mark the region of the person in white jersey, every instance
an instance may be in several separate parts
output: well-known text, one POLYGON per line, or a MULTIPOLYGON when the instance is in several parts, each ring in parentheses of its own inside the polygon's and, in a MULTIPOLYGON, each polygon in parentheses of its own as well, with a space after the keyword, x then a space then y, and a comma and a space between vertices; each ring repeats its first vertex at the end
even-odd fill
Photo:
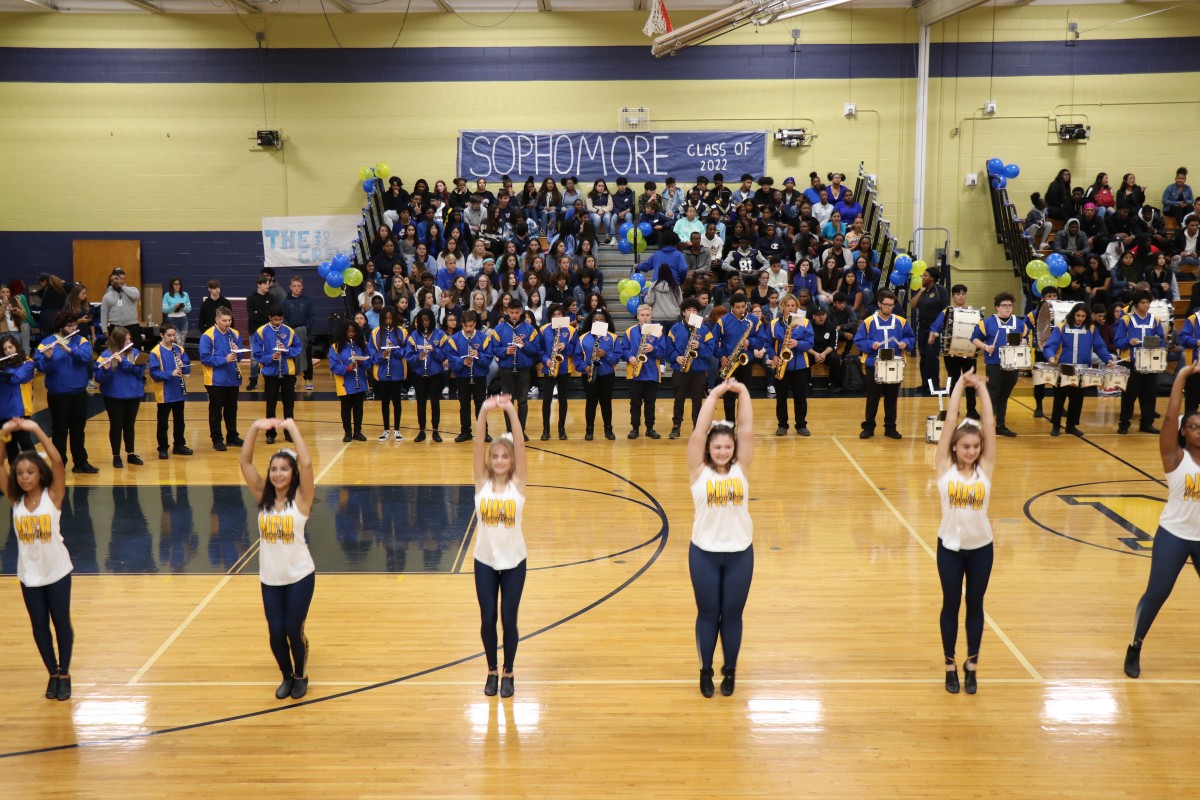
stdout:
POLYGON ((976 375, 973 368, 963 374, 955 384, 947 406, 946 417, 935 457, 935 465, 942 517, 939 529, 936 561, 943 595, 940 624, 945 663, 945 689, 951 693, 959 693, 960 687, 955 657, 959 613, 965 577, 967 658, 964 664, 963 681, 968 695, 977 692, 977 664, 985 621, 983 603, 993 564, 993 534, 987 515, 996 450, 996 426, 991 397, 986 390, 986 378, 976 375), (967 388, 976 389, 980 414, 979 422, 969 419, 957 426, 959 405, 967 388))
POLYGON ((753 576, 754 558, 752 543, 753 526, 748 507, 750 497, 746 473, 754 454, 752 402, 747 387, 733 378, 717 385, 704 401, 688 444, 687 457, 691 490, 695 511, 689 555, 689 570, 697 607, 695 630, 700 663, 700 691, 706 698, 714 696, 713 662, 718 636, 721 640, 724 658, 721 691, 724 696, 732 695, 743 628, 743 613, 753 576), (736 427, 725 421, 713 422, 718 399, 730 392, 738 395, 736 427))
POLYGON ((304 627, 315 588, 315 566, 308 548, 305 529, 314 497, 314 479, 312 459, 293 419, 259 419, 254 422, 241 450, 240 465, 244 479, 252 494, 258 497, 259 558, 261 589, 271 648, 283 678, 275 694, 277 699, 300 699, 306 695, 308 686, 307 665, 309 649, 304 627), (253 462, 255 441, 259 430, 267 434, 282 430, 292 441, 296 450, 282 449, 271 455, 266 480, 261 476, 253 462))
POLYGON ((50 463, 34 450, 21 451, 11 462, 4 484, 4 490, 12 506, 13 526, 18 542, 18 576, 24 600, 32 625, 34 640, 50 676, 45 695, 47 699, 68 700, 71 696, 70 664, 74 637, 70 617, 72 563, 61 532, 60 522, 62 502, 65 494, 65 467, 60 454, 44 431, 31 419, 13 418, 0 427, 0 436, 7 439, 21 432, 34 434, 50 463), (55 639, 59 649, 55 654, 55 639))
POLYGON ((505 413, 512 431, 498 437, 488 450, 484 438, 476 437, 474 441, 473 466, 477 520, 474 553, 474 578, 481 616, 481 634, 488 670, 484 691, 486 696, 496 696, 498 686, 501 697, 512 697, 515 692, 513 666, 519 640, 517 621, 519 606, 526 578, 526 546, 523 535, 522 522, 528 473, 524 445, 524 437, 517 409, 508 394, 488 397, 479 411, 476 430, 485 431, 488 411, 498 408, 505 413), (503 631, 503 675, 499 674, 497 659, 498 641, 497 631, 498 605, 503 631))
POLYGON ((1133 639, 1127 649, 1123 671, 1131 678, 1140 677, 1140 657, 1143 641, 1163 605, 1169 596, 1180 573, 1190 557, 1195 568, 1200 574, 1200 413, 1192 412, 1180 420, 1184 387, 1189 378, 1200 373, 1200 366, 1193 364, 1181 368, 1176 373, 1159 437, 1160 454, 1167 480, 1168 496, 1154 540, 1147 587, 1136 607, 1133 639))

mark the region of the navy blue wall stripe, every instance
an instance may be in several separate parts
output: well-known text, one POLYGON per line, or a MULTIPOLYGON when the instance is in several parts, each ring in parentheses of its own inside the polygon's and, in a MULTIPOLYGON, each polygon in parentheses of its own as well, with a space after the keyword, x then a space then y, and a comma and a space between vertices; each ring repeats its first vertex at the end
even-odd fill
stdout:
POLYGON ((945 43, 934 46, 931 52, 931 77, 1003 77, 1177 73, 1200 72, 1200 37, 1178 37, 1173 38, 1093 40, 1080 40, 1069 46, 1062 41, 1035 42, 1029 41, 987 42, 945 43))

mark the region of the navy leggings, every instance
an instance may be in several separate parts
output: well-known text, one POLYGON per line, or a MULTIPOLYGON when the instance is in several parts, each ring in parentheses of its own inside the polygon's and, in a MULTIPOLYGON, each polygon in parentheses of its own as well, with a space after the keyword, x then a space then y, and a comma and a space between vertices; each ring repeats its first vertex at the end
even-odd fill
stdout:
POLYGON ((1141 642, 1147 634, 1160 610, 1170 594, 1179 575, 1190 556, 1196 570, 1200 575, 1200 542, 1182 539, 1159 527, 1154 539, 1150 571, 1146 590, 1138 603, 1135 615, 1134 642, 1141 642))
POLYGON ((941 632, 944 654, 948 664, 954 660, 958 628, 958 617, 963 589, 964 576, 966 581, 966 618, 965 623, 967 638, 968 660, 977 660, 980 649, 985 620, 983 602, 994 560, 994 548, 992 543, 976 549, 955 551, 946 549, 939 538, 937 549, 937 566, 943 594, 943 603, 940 618, 941 632))
POLYGON ((499 597, 499 616, 503 626, 504 672, 511 672, 519 641, 517 622, 519 606, 525 582, 527 567, 525 559, 512 569, 497 570, 475 559, 474 566, 475 586, 481 614, 481 636, 489 671, 497 670, 497 654, 498 644, 497 627, 499 597))
POLYGON ((689 548, 689 567, 697 608, 695 631, 697 647, 703 669, 712 669, 718 634, 721 640, 724 657, 724 666, 731 669, 736 668, 743 633, 743 611, 747 601, 753 575, 754 557, 752 546, 738 552, 710 552, 691 544, 689 548))
POLYGON ((74 637, 70 619, 71 575, 69 574, 54 583, 39 587, 27 587, 22 584, 21 589, 31 622, 35 643, 50 675, 68 674, 72 655, 74 637), (58 646, 58 659, 55 654, 54 643, 56 637, 58 646), (54 636, 50 633, 53 620, 54 636))
POLYGON ((284 678, 306 676, 308 641, 304 633, 304 627, 315 588, 315 571, 294 583, 281 586, 261 585, 264 609, 268 625, 270 647, 284 678))

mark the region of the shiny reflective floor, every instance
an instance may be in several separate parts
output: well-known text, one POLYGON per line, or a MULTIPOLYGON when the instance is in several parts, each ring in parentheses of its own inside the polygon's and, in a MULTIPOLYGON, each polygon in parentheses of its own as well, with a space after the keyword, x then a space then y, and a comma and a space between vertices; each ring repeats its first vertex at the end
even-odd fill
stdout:
MULTIPOLYGON (((0 780, 4 796, 202 797, 1013 797, 1176 798, 1200 791, 1194 698, 1200 683, 1200 593, 1193 573, 1185 572, 1146 642, 1141 680, 1127 680, 1120 669, 1165 492, 1154 436, 1115 436, 1116 398, 1088 398, 1082 423, 1089 436, 1049 438, 1046 421, 1032 419, 1025 385, 1008 416, 1020 438, 1002 441, 991 512, 997 542, 977 696, 944 692, 937 622, 940 594, 932 555, 939 516, 924 418, 938 409, 933 398, 900 400, 902 441, 857 439, 863 400, 817 397, 810 403, 811 438, 775 437, 774 401, 756 400, 758 452, 750 474, 757 560, 735 695, 705 700, 698 692, 687 549, 692 513, 681 441, 627 441, 627 403, 616 402, 618 442, 582 441, 582 402, 571 401, 568 442, 533 442, 526 522, 530 572, 523 600, 515 698, 486 698, 472 575, 469 444, 413 444, 414 405, 404 403, 404 443, 378 443, 378 408, 367 405, 368 442, 343 445, 336 401, 300 402, 296 415, 314 450, 319 487, 309 534, 319 574, 309 622, 311 691, 304 702, 278 702, 259 593, 251 500, 241 485, 234 452, 215 453, 207 446, 204 403, 187 404, 189 440, 198 455, 117 470, 108 467, 105 417, 88 423, 89 448, 102 473, 72 480, 62 519, 74 560, 75 695, 68 703, 42 699, 45 684, 15 577, 5 578, 0 629, 0 780)), ((0 562, 11 577, 17 554, 8 523, 0 523, 0 562)), ((137 431, 142 454, 153 456, 153 406, 146 404, 137 431)), ((457 407, 443 404, 443 432, 457 433, 457 407)), ((262 404, 241 403, 243 431, 262 404)))

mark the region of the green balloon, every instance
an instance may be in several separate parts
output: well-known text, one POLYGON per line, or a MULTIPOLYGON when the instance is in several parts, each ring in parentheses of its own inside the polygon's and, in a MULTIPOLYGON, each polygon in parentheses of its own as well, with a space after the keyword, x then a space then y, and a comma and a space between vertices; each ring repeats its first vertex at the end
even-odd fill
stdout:
POLYGON ((1030 278, 1035 280, 1040 277, 1049 273, 1049 267, 1045 262, 1039 259, 1034 259, 1029 262, 1026 267, 1026 273, 1030 278))
POLYGON ((352 287, 358 287, 363 281, 363 275, 361 271, 354 267, 349 267, 343 272, 343 276, 345 284, 352 287))
MULTIPOLYGON (((1073 277, 1069 271, 1056 279, 1056 285, 1060 288, 1066 288, 1072 283, 1073 277)), ((1053 275, 1049 277, 1053 279, 1053 275)))

